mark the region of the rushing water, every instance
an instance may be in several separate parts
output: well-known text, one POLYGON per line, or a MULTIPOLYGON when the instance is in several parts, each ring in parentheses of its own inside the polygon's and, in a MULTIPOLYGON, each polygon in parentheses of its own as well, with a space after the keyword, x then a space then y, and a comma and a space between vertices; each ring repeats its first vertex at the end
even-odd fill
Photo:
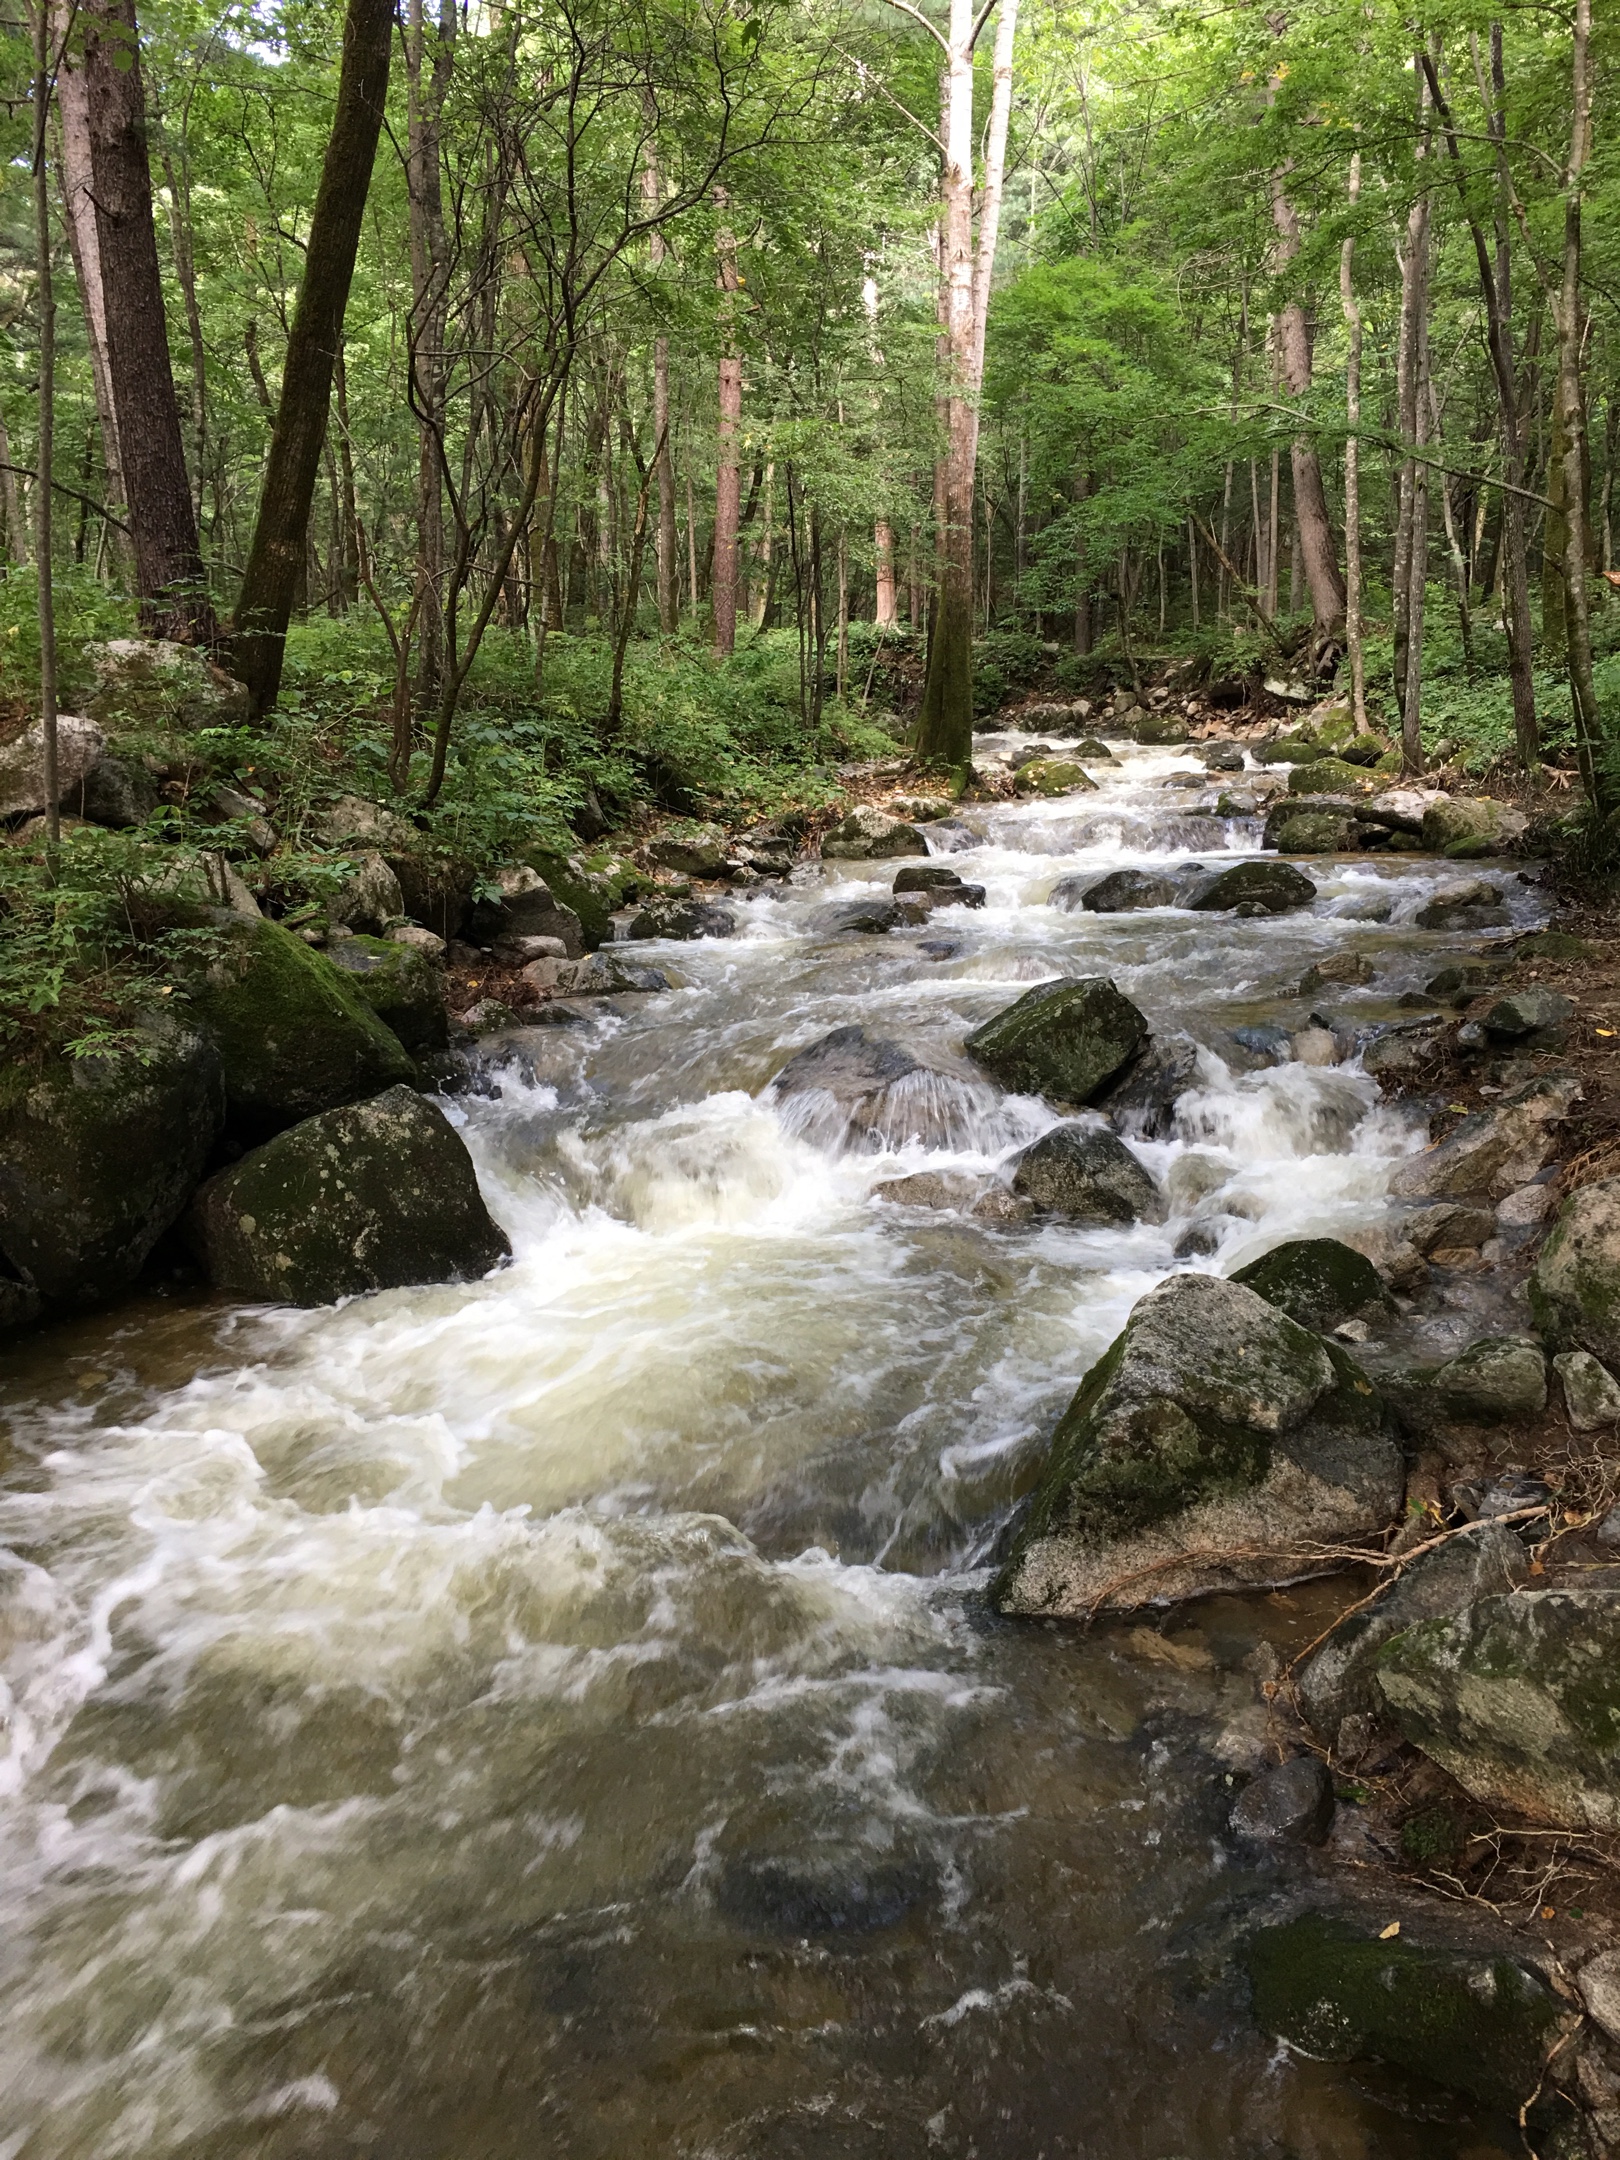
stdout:
POLYGON ((983 1607, 984 1556, 1071 1390, 1144 1290, 1180 1263, 1225 1271, 1282 1237, 1374 1222, 1391 1163, 1421 1138, 1356 1067, 1241 1069, 1230 1029, 1308 1011, 1291 994, 1304 967, 1352 942, 1381 960, 1374 989, 1332 993, 1335 1013, 1391 1013, 1448 944, 1410 925, 1443 868, 1410 855, 1311 864, 1316 904, 1284 919, 1062 913, 1045 902, 1062 875, 1253 851, 1258 827, 1197 814, 1163 779, 1190 759, 1130 750, 1097 796, 971 810, 935 838, 989 901, 883 937, 818 938, 815 909, 892 876, 894 864, 826 865, 740 904, 741 934, 654 953, 679 987, 518 1036, 456 1107, 516 1259, 483 1284, 392 1293, 309 1314, 152 1299, 13 1352, 0 1387, 12 1440, 0 1501, 0 2160, 227 2160, 363 2153, 476 2160, 1087 2154, 1110 2160, 1486 2160, 1505 2132, 1391 2078, 1289 2058, 1251 2028, 1232 1945, 1279 1878, 1226 1832, 1232 1779, 1264 1758, 1255 1660, 1315 1634, 1327 1591, 1209 1603, 1156 1628, 1004 1625, 983 1607), (1176 1200, 1166 1227, 1009 1229, 871 1199, 874 1184, 922 1167, 987 1170, 1053 1121, 1038 1102, 1002 1099, 960 1057, 962 1034, 1038 979, 1101 972, 1206 1055, 1172 1139, 1139 1146, 1176 1200), (792 1052, 854 1020, 932 1067, 889 1121, 883 1153, 761 1094, 792 1052), (1221 1242, 1210 1258, 1172 1257, 1195 1214, 1221 1242))

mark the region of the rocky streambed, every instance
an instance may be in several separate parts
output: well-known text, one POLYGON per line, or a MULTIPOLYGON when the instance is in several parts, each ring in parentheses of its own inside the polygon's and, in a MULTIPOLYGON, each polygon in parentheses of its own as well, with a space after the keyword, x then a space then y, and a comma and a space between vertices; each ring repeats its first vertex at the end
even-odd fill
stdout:
MULTIPOLYGON (((0 2137, 19 2155, 594 2154, 1014 2154, 1454 2156, 1605 2149, 1620 2019, 1595 1842, 1617 1827, 1608 1505, 1620 1209, 1602 1178, 1562 1192, 1563 1135, 1580 1102, 1570 1009, 1483 976, 1549 912, 1532 866, 1496 856, 1402 848, 1267 855, 1267 778, 1242 753, 1081 744, 1061 761, 1013 734, 980 745, 1010 800, 855 813, 817 859, 638 905, 580 985, 568 949, 507 955, 549 978, 532 1025, 488 1026, 424 1103, 353 1016, 336 1037, 379 1063, 360 1104, 304 1114, 290 1043, 275 1097, 223 1017, 198 1030, 199 1097, 241 1150, 187 1205, 212 1283, 17 1336, 1 1377, 10 1446, 0 1493, 6 1867, 0 1883, 0 2137), (1584 1900, 1515 1872, 1500 1826, 1544 1838, 1584 1900), (1471 1117, 1425 1083, 1472 1057, 1471 1117), (399 1220, 446 1232, 390 1276, 399 1220), (1482 1897, 1477 1842, 1509 1855, 1482 1897)), ((514 884, 504 937, 547 939, 514 884)))

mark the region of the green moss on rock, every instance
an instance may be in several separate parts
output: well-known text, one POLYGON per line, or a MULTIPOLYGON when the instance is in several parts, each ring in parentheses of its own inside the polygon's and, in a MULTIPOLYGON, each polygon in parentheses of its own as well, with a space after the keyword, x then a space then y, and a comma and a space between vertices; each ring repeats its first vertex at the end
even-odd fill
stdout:
POLYGON ((320 1112, 414 1078, 415 1068, 398 1038, 384 1025, 348 976, 277 923, 261 920, 229 925, 227 950, 190 993, 195 1011, 219 1047, 223 1067, 228 1125, 244 1138, 258 1139, 320 1112))
POLYGON ((1536 2091, 1547 2056, 1568 2025, 1567 2013, 1541 1979, 1509 1956, 1419 1945, 1404 1935, 1385 1941, 1370 1927, 1318 1913, 1257 1932, 1243 1952, 1258 2024, 1309 2056, 1330 2061, 1378 2060, 1424 2076, 1491 2105, 1515 2107, 1536 2091))
POLYGON ((198 1193, 187 1220, 187 1229, 213 1287, 247 1298, 309 1306, 368 1291, 481 1276, 510 1253, 508 1241, 487 1213, 466 1146, 436 1107, 402 1085, 366 1101, 326 1112, 286 1131, 211 1180, 198 1193))
POLYGON ((1148 1038, 1148 1024, 1142 1012, 1104 976, 1035 987, 967 1037, 963 1048, 1006 1088, 1078 1105, 1087 1103, 1136 1058, 1148 1038))
POLYGON ((1605 1179, 1579 1188, 1564 1201, 1554 1228, 1543 1245, 1529 1283, 1529 1301, 1538 1328, 1553 1348, 1583 1348, 1608 1366, 1620 1361, 1620 1179, 1605 1179))
POLYGON ((1372 1305, 1383 1312, 1391 1303, 1381 1277, 1368 1259, 1336 1239, 1320 1238, 1286 1241, 1234 1273, 1231 1279, 1246 1286, 1301 1326, 1316 1332, 1327 1332, 1372 1305))

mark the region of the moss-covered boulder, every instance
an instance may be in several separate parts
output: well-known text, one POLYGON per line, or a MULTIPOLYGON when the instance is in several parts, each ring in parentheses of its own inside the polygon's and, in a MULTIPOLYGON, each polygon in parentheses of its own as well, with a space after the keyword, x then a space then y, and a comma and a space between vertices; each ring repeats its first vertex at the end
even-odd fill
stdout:
POLYGON ((224 953, 191 990, 194 1011, 218 1045, 223 1064, 228 1127, 241 1138, 252 1142, 339 1104, 358 1100, 414 1077, 414 1065, 399 1040, 371 1008, 352 978, 276 922, 244 921, 228 926, 224 953))
POLYGON ((1400 1505, 1404 1472, 1387 1413, 1370 1382, 1343 1350, 1306 1331, 1242 1285, 1202 1275, 1173 1275, 1137 1303, 1122 1334, 1084 1381, 1057 1429, 1040 1484, 1014 1524, 993 1599, 1003 1612, 1084 1616, 1098 1610, 1170 1603, 1227 1589, 1291 1581, 1314 1570, 1313 1549, 1383 1531, 1400 1505))
POLYGON ((1310 734, 1274 738, 1255 747, 1256 760, 1265 765, 1298 766, 1310 765, 1321 760, 1323 753, 1314 736, 1310 734))
POLYGON ((1092 977, 1035 987, 967 1037, 963 1048, 1006 1088, 1063 1103, 1085 1105, 1132 1062, 1149 1038, 1146 1016, 1105 977, 1092 977))
POLYGON ((357 935, 330 944, 329 957, 339 972, 350 978, 362 999, 395 1035, 406 1050, 416 1056, 445 1047, 448 1040, 448 1019, 441 973, 423 952, 406 943, 357 935))
POLYGON ((364 1102, 324 1113, 291 1128, 209 1181, 198 1193, 187 1218, 187 1230, 213 1288, 250 1299, 311 1306, 378 1289, 478 1278, 510 1254, 509 1242, 487 1212, 466 1146, 437 1107, 402 1085, 364 1102))
POLYGON ((1620 1178, 1609 1178, 1581 1187, 1564 1201, 1555 1226, 1541 1248, 1529 1285, 1531 1308, 1542 1335, 1558 1349, 1584 1349, 1610 1367, 1620 1363, 1620 1178))
POLYGON ((1227 912, 1241 910, 1250 914, 1280 914, 1308 906, 1317 896, 1317 888, 1310 878, 1288 863, 1253 860, 1219 872, 1194 891, 1186 905, 1201 912, 1227 912))
POLYGON ((824 837, 821 850, 824 859, 887 859, 905 856, 926 856, 929 852, 926 838, 917 826, 891 816, 871 805, 861 804, 849 811, 824 837))
MULTIPOLYGON (((1485 1519, 1412 1561, 1372 1604, 1340 1623, 1295 1675, 1296 1700, 1303 1715, 1330 1746, 1336 1745, 1346 1718, 1364 1719, 1364 1733, 1387 1721, 1377 1679, 1377 1658, 1386 1643, 1417 1623, 1455 1613, 1482 1597, 1510 1592, 1528 1579, 1530 1562, 1524 1545, 1511 1526, 1485 1519)), ((1353 1761, 1358 1748, 1345 1745, 1339 1751, 1353 1761)))
POLYGON ((1378 1690, 1405 1737, 1491 1808, 1574 1829, 1620 1831, 1620 1591, 1596 1588, 1525 1591, 1482 1598, 1450 1617, 1422 1622, 1394 1638, 1378 1655, 1378 1690))
POLYGON ((654 863, 683 874, 702 879, 720 879, 727 875, 731 867, 725 830, 716 824, 687 821, 669 826, 648 844, 647 854, 654 863))
POLYGON ((1290 795, 1370 795, 1377 785, 1372 770, 1342 759, 1328 757, 1304 764, 1296 764, 1290 774, 1288 784, 1290 795))
POLYGON ((1431 851, 1459 859, 1508 852, 1522 840, 1530 824, 1526 814, 1489 798, 1468 799, 1442 795, 1426 808, 1420 831, 1425 845, 1431 851))
POLYGON ((1055 756, 1032 760, 1021 766, 1015 777, 1015 789, 1019 794, 1052 797, 1097 790, 1098 785, 1076 759, 1055 756))
POLYGON ((112 639, 87 648, 96 687, 88 705, 89 716, 116 733, 157 735, 245 725, 250 717, 248 692, 243 685, 214 665, 197 648, 166 640, 112 639))
POLYGON ((1044 1135, 1018 1156, 1012 1180, 1013 1193, 1042 1209, 1081 1225, 1102 1227, 1123 1226, 1137 1221, 1164 1222, 1167 1211, 1164 1195, 1150 1173, 1112 1131, 1100 1126, 1061 1125, 1044 1135))
POLYGON ((1259 2026, 1313 2059, 1345 2062, 1368 2058, 1390 2064, 1492 2105, 1514 2110, 1537 2091, 1548 2056, 1574 2021, 1539 1976, 1506 1953, 1421 1944, 1408 1933, 1388 1936, 1374 1923, 1314 1913, 1257 1932, 1245 1947, 1244 1962, 1252 1985, 1254 2013, 1259 2026))
POLYGON ((614 938, 612 916, 648 890, 650 881, 629 862, 605 850, 582 856, 565 856, 541 850, 529 850, 523 859, 544 879, 558 902, 577 916, 584 949, 593 951, 614 938))
MULTIPOLYGON (((219 1134, 225 1111, 220 1052, 202 1032, 165 1013, 137 1021, 129 1045, 115 1054, 75 1059, 57 1055, 38 1067, 14 1059, 0 1078, 0 1250, 6 1263, 0 1273, 32 1289, 48 1304, 69 1307, 92 1304, 121 1292, 134 1281, 157 1240, 180 1216, 219 1134)), ((23 1318, 29 1301, 11 1299, 23 1318)))
POLYGON ((1085 876, 1062 879, 1052 892, 1049 904, 1072 910, 1077 897, 1080 909, 1099 914, 1142 911, 1177 905, 1180 888, 1169 879, 1142 870, 1126 868, 1095 879, 1085 876))
POLYGON ((1364 831, 1346 811, 1316 807, 1296 809, 1280 806, 1268 815, 1264 835, 1264 845, 1285 854, 1328 854, 1354 851, 1360 846, 1364 831))
POLYGON ((1151 747, 1174 747, 1186 743, 1189 738, 1187 723, 1181 715, 1168 712, 1140 711, 1131 724, 1131 731, 1138 744, 1151 747))
POLYGON ((1548 1392, 1546 1358, 1539 1344, 1525 1336, 1479 1338, 1437 1369, 1428 1385, 1445 1414, 1465 1421, 1498 1424, 1536 1416, 1547 1406, 1548 1392))
POLYGON ((1371 1260, 1332 1237, 1285 1241, 1234 1273, 1232 1280, 1249 1288, 1296 1323, 1315 1332, 1326 1332, 1371 1309, 1381 1314, 1390 1309, 1389 1293, 1371 1260))

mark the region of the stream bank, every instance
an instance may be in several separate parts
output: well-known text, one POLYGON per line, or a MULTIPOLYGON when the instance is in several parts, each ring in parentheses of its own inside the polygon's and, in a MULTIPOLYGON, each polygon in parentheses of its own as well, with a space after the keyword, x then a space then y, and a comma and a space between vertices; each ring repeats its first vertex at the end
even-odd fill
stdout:
MULTIPOLYGON (((1093 792, 971 805, 923 822, 927 857, 836 857, 730 893, 731 935, 633 941, 665 989, 546 1000, 548 1025, 490 1030, 449 1108, 514 1260, 480 1282, 389 1291, 330 1310, 238 1309, 187 1290, 19 1344, 4 1381, 14 1449, 3 1492, 12 1758, 4 1981, 7 2119, 39 2153, 457 2151, 615 2153, 631 2138, 690 2154, 1051 2151, 1448 2155, 1515 2148, 1513 2095, 1427 2083, 1422 2062, 1351 2066, 1279 2051, 1256 2019, 1244 1945, 1319 1903, 1459 1959, 1458 1922, 1402 1884, 1401 1756, 1339 1772, 1325 1847, 1247 1837, 1232 1808, 1304 1734, 1288 1724, 1284 1672, 1349 1601, 1342 1581, 1310 1580, 1093 1628, 995 1615, 993 1559, 1077 1385, 1165 1277, 1227 1278, 1289 1239, 1336 1238, 1382 1260, 1397 1304, 1381 1342, 1390 1370, 1519 1330, 1535 1226, 1449 1220, 1430 1256, 1403 1232, 1390 1181, 1424 1156, 1426 1102, 1367 1069, 1376 1042, 1407 1043, 1428 981, 1478 955, 1478 929, 1419 921, 1460 872, 1414 851, 1302 859, 1310 901, 1281 915, 1065 907, 1058 888, 1132 870, 1186 892, 1261 853, 1259 810, 1224 813, 1189 755, 1114 740, 1093 792), (1078 1120, 1003 1084, 962 1046, 1031 989, 1102 976, 1189 1059, 1173 1093, 1119 1106, 1115 1134, 1165 1202, 1122 1222, 979 1205, 1017 1180, 1010 1159, 1078 1120), (898 1053, 861 1094, 773 1086, 792 1062, 851 1026, 898 1053), (892 888, 906 859, 952 868, 983 897, 904 917, 892 888), (894 917, 880 932, 842 927, 856 906, 894 917)), ((1486 859, 1510 935, 1539 933, 1546 893, 1486 859)), ((1495 1918, 1473 1912, 1476 1958, 1503 1954, 1495 1918)), ((1436 1508, 1475 1458, 1436 1466, 1436 1508)), ((1482 1472, 1505 1436, 1480 1429, 1482 1472)))

